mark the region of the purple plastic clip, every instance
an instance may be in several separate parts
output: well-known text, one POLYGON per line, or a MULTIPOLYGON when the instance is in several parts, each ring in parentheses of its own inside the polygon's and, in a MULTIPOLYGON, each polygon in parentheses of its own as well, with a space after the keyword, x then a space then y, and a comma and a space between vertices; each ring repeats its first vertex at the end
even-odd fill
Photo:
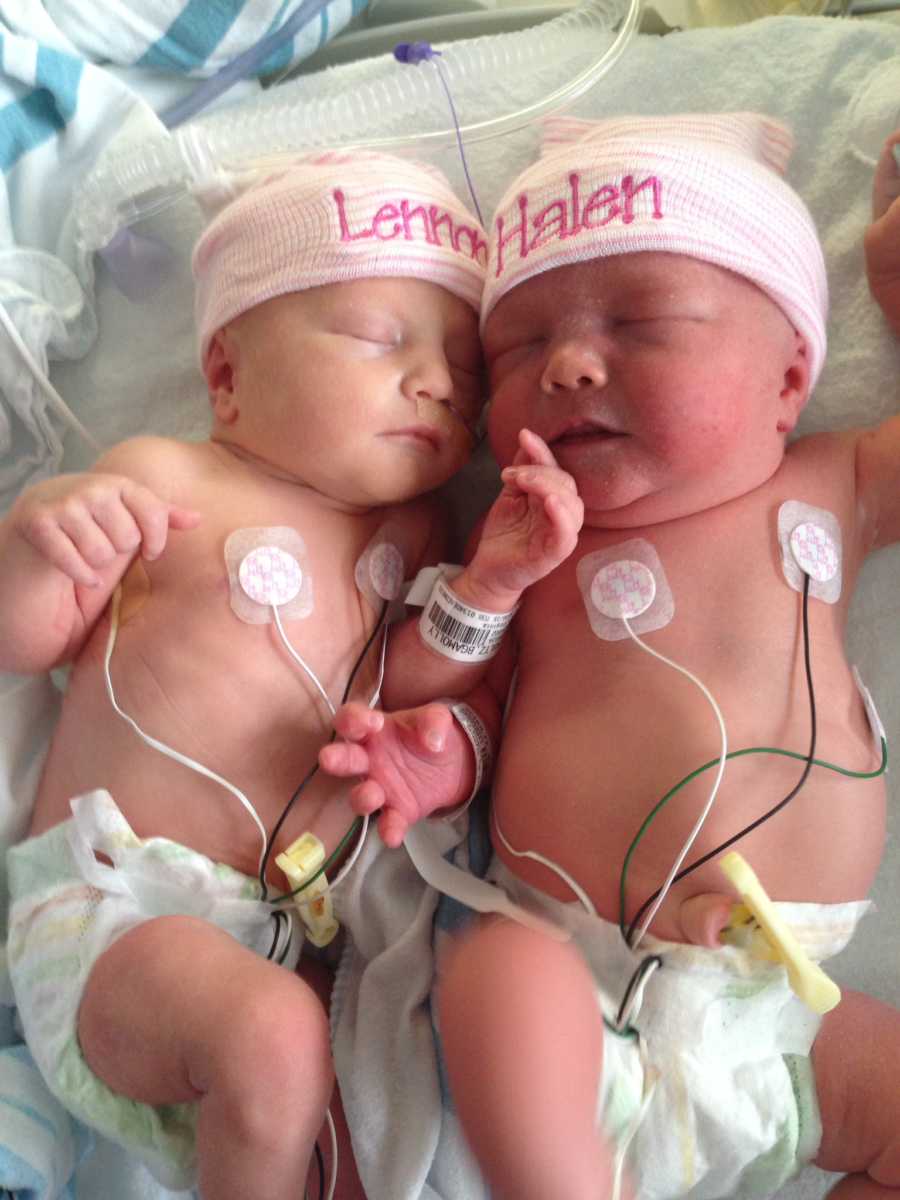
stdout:
POLYGON ((396 45, 393 52, 395 59, 399 62, 417 66, 420 62, 430 60, 436 56, 440 56, 441 52, 436 50, 427 42, 400 43, 396 45))

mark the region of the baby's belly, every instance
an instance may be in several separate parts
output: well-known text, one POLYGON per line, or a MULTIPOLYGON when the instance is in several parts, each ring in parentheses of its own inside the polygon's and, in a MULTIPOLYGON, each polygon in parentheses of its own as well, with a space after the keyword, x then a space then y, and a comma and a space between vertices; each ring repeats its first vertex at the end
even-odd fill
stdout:
MULTIPOLYGON (((234 790, 151 747, 113 710, 105 689, 99 656, 89 650, 73 673, 58 730, 49 753, 34 814, 33 833, 68 818, 70 797, 97 787, 108 789, 139 837, 165 836, 255 876, 263 840, 258 826, 237 792, 253 807, 264 830, 271 831, 301 783, 316 764, 318 751, 331 734, 331 714, 297 666, 278 654, 260 630, 247 628, 222 640, 194 629, 167 646, 122 637, 113 658, 112 673, 117 702, 150 736, 228 782, 234 790)), ((292 806, 269 857, 309 828, 332 850, 353 821, 339 782, 316 772, 292 806)), ((336 686, 332 669, 321 669, 326 687, 336 686)), ((280 875, 274 867, 269 876, 280 883, 280 875)))
MULTIPOLYGON (((711 794, 721 745, 712 711, 686 719, 646 703, 636 707, 575 704, 550 707, 544 699, 532 702, 526 691, 507 726, 493 800, 496 824, 513 849, 534 851, 561 867, 588 893, 599 913, 608 920, 629 922, 664 882, 711 794), (713 765, 689 779, 693 772, 711 761, 713 765)), ((882 780, 852 779, 815 766, 793 800, 734 845, 753 866, 770 895, 777 900, 836 902, 865 897, 877 870, 884 837, 885 794, 882 780)), ((729 750, 770 747, 790 749, 798 758, 762 752, 729 759, 714 804, 683 864, 688 867, 709 853, 712 858, 674 887, 652 926, 657 936, 681 940, 676 910, 688 895, 730 891, 716 863, 716 849, 780 803, 800 782, 809 745, 809 718, 805 713, 775 740, 764 708, 728 728, 729 750)), ((879 760, 867 729, 850 730, 819 716, 816 756, 858 771, 872 771, 879 760)), ((495 846, 512 870, 559 899, 573 899, 571 888, 548 867, 511 853, 494 828, 495 846)))

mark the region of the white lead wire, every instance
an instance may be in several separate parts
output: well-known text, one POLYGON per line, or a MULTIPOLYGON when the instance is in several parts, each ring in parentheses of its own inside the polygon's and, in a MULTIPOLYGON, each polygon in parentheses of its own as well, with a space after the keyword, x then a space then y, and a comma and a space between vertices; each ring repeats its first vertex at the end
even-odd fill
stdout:
POLYGON ((262 843, 258 866, 261 872, 267 846, 267 836, 266 831, 255 809, 243 792, 215 772, 146 733, 129 714, 122 709, 116 699, 111 678, 110 665, 118 629, 121 589, 117 586, 112 599, 109 635, 107 641, 104 662, 104 671, 107 694, 114 710, 147 745, 173 760, 216 782, 236 797, 252 818, 259 831, 262 843))
POLYGON ((310 667, 291 644, 284 629, 278 609, 278 605, 271 605, 275 624, 282 641, 290 656, 303 670, 319 692, 333 718, 336 714, 336 709, 322 684, 310 667))
POLYGON ((673 865, 663 885, 638 930, 632 945, 632 950, 637 948, 667 895, 680 868, 707 818, 716 798, 724 773, 727 757, 727 735, 723 716, 718 704, 706 686, 687 669, 653 649, 634 632, 627 618, 623 615, 622 620, 632 639, 649 654, 685 676, 701 690, 711 706, 718 722, 721 736, 721 749, 717 773, 707 801, 695 825, 673 865))

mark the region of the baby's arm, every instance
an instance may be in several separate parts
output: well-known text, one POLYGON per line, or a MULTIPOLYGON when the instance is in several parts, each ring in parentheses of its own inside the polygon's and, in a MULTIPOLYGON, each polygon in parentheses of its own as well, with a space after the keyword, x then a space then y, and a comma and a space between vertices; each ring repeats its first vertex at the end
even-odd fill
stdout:
POLYGON ((900 129, 886 141, 876 171, 873 184, 873 221, 867 230, 864 241, 867 272, 870 289, 895 331, 900 335, 900 162, 897 157, 900 152, 900 129))
MULTIPOLYGON (((418 618, 412 618, 391 633, 388 669, 383 694, 388 713, 372 713, 360 705, 346 705, 338 714, 335 727, 342 740, 322 749, 319 764, 332 775, 363 777, 349 795, 356 812, 370 813, 380 809, 379 832, 386 845, 399 846, 409 825, 439 810, 449 810, 468 800, 499 740, 501 704, 512 672, 513 654, 508 635, 496 658, 476 663, 458 662, 429 647, 420 636, 418 618), (464 711, 455 717, 448 706, 434 701, 465 696, 464 711)), ((526 588, 550 572, 574 550, 584 510, 571 477, 559 469, 548 447, 535 435, 523 429, 515 464, 503 472, 504 488, 485 518, 471 562, 449 587, 466 605, 492 613, 511 613, 526 588)))
MULTIPOLYGON (((504 488, 486 515, 471 562, 447 586, 465 605, 493 614, 512 614, 526 588, 551 572, 572 553, 583 521, 583 506, 571 477, 558 467, 548 446, 529 430, 520 431, 520 448, 513 465, 502 472, 504 488)), ((421 704, 443 696, 466 696, 485 678, 490 662, 458 662, 429 647, 419 633, 419 619, 415 616, 392 631, 383 692, 385 706, 389 711, 421 704)))
POLYGON ((197 525, 198 515, 170 504, 124 472, 141 456, 143 443, 125 443, 104 455, 89 473, 53 477, 24 491, 0 526, 0 669, 21 673, 38 673, 75 657, 139 547, 147 560, 158 557, 165 545, 169 529, 188 529, 197 525))
MULTIPOLYGON (((472 794, 476 784, 476 763, 472 742, 447 704, 437 702, 388 714, 357 703, 342 706, 334 722, 340 740, 325 746, 319 753, 319 764, 331 775, 360 778, 348 796, 354 811, 363 816, 379 812, 378 829, 385 846, 400 846, 409 827, 436 812, 458 810, 472 794)), ((466 699, 465 705, 481 724, 492 750, 499 740, 500 705, 487 683, 480 684, 466 699)))

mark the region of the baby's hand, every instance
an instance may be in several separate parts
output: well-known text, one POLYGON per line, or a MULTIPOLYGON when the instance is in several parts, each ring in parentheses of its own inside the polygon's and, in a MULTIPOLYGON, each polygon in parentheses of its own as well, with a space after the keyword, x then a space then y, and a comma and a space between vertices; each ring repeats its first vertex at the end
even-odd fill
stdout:
POLYGON ((900 335, 900 170, 894 152, 900 144, 900 131, 896 131, 885 143, 874 176, 872 201, 873 221, 865 233, 865 247, 867 271, 870 289, 896 332, 900 335))
POLYGON ((351 701, 339 709, 335 719, 335 729, 343 741, 331 742, 319 751, 319 764, 327 772, 338 777, 365 776, 350 792, 351 806, 362 816, 380 810, 377 829, 385 846, 400 846, 409 827, 438 809, 449 807, 458 800, 463 766, 456 743, 448 746, 448 735, 454 719, 446 705, 436 703, 388 714, 351 701))
POLYGON ((519 593, 548 574, 573 552, 583 520, 584 509, 572 477, 557 466, 554 456, 544 441, 530 430, 522 429, 519 436, 519 449, 512 465, 502 472, 503 489, 487 515, 476 552, 467 570, 480 588, 490 593, 519 593))
POLYGON ((15 531, 50 563, 78 584, 95 588, 100 582, 96 571, 111 564, 118 555, 141 549, 142 556, 148 560, 157 558, 165 547, 169 529, 185 530, 195 527, 200 519, 200 514, 166 503, 149 489, 124 476, 96 473, 83 473, 52 478, 27 490, 12 509, 11 520, 15 531))

